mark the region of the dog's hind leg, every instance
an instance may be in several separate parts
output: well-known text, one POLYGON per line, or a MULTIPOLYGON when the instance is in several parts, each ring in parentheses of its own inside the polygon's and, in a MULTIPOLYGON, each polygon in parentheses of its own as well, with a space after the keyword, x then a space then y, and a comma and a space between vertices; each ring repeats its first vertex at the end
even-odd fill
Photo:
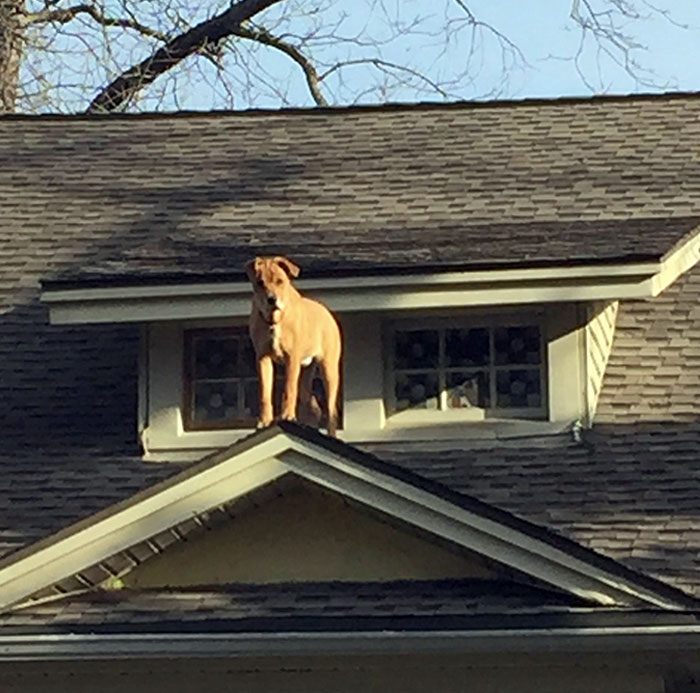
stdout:
POLYGON ((336 436, 338 414, 337 405, 340 378, 339 365, 339 353, 337 358, 329 359, 324 359, 320 364, 324 385, 326 397, 327 413, 327 427, 328 435, 334 437, 336 436))
POLYGON ((322 416, 322 411, 317 398, 313 390, 313 385, 314 379, 317 373, 317 367, 314 361, 311 365, 303 368, 300 380, 298 406, 298 419, 302 424, 316 428, 320 427, 322 416))

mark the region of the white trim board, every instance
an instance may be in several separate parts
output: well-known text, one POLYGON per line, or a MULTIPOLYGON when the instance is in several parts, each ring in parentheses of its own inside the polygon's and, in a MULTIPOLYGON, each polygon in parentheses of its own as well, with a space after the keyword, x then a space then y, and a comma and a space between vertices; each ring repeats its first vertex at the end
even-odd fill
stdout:
POLYGON ((203 512, 241 496, 289 472, 386 513, 438 537, 492 559, 567 592, 604 606, 652 606, 678 610, 696 602, 678 591, 637 574, 573 543, 555 539, 542 529, 468 497, 448 491, 439 494, 430 483, 343 444, 316 433, 308 433, 291 423, 263 431, 188 468, 184 472, 23 550, 0 562, 0 608, 8 608, 33 594, 203 512))
MULTIPOLYGON (((472 271, 316 279, 301 279, 296 282, 299 289, 320 300, 336 312, 380 311, 509 304, 513 305, 569 301, 600 301, 653 298, 700 260, 700 240, 697 233, 658 262, 607 264, 582 266, 472 271)), ((52 324, 68 324, 226 318, 247 316, 250 310, 251 290, 248 282, 231 282, 187 283, 184 278, 181 284, 100 288, 45 289, 40 299, 48 306, 52 324)))

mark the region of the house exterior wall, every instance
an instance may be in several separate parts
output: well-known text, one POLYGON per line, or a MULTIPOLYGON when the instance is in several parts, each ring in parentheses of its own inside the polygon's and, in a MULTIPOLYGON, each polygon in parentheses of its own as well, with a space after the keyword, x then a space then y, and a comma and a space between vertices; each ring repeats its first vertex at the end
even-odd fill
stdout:
POLYGON ((588 308, 589 319, 585 328, 587 424, 592 425, 596 410, 606 368, 610 355, 615 333, 615 326, 619 303, 615 302, 591 304, 588 308))
POLYGON ((0 667, 0 687, 5 691, 33 693, 49 689, 55 693, 98 690, 102 693, 151 693, 154 689, 166 693, 189 693, 196 689, 213 693, 236 691, 243 693, 278 691, 306 693, 385 693, 390 690, 405 693, 423 693, 428 690, 450 693, 477 691, 481 693, 570 693, 683 693, 690 690, 667 685, 669 669, 663 665, 638 664, 638 658, 617 654, 617 664, 596 664, 593 657, 581 657, 573 653, 567 656, 568 665, 558 656, 517 657, 512 654, 500 657, 479 657, 489 663, 474 664, 474 657, 451 658, 435 657, 341 657, 318 658, 311 661, 286 661, 281 664, 262 661, 217 661, 193 659, 140 661, 25 663, 0 667))
POLYGON ((138 566, 123 578, 124 586, 135 588, 174 587, 236 583, 270 583, 296 581, 379 581, 405 579, 488 578, 493 574, 478 557, 451 551, 389 524, 333 495, 301 486, 285 490, 284 495, 257 507, 247 509, 230 522, 178 545, 138 566))
MULTIPOLYGON (((386 329, 398 316, 405 322, 409 313, 354 312, 339 315, 344 339, 343 374, 343 425, 338 437, 352 443, 380 440, 449 440, 481 436, 479 426, 504 427, 520 435, 549 432, 553 425, 560 428, 585 417, 587 399, 585 333, 589 312, 575 304, 569 303, 540 307, 526 313, 540 323, 545 344, 545 352, 547 421, 534 420, 474 418, 474 409, 456 409, 444 412, 408 411, 389 417, 386 409, 387 363, 386 329), (405 414, 411 414, 410 421, 405 420, 405 414)), ((183 336, 186 329, 246 324, 243 319, 236 322, 208 321, 181 322, 163 321, 149 325, 143 332, 147 345, 143 352, 141 372, 142 413, 144 417, 139 426, 147 455, 157 460, 159 452, 172 461, 173 454, 196 459, 207 450, 228 445, 251 432, 245 429, 185 431, 180 408, 183 402, 183 336)), ((477 321, 496 312, 516 316, 523 315, 513 307, 499 306, 493 309, 412 311, 410 319, 420 325, 421 321, 441 318, 448 324, 452 321, 477 321)))

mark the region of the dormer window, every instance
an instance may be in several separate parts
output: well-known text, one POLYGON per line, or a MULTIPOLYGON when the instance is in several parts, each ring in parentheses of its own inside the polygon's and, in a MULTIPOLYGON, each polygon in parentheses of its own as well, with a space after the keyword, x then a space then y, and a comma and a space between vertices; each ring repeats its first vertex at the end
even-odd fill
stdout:
POLYGON ((183 419, 186 430, 202 430, 222 428, 250 428, 255 426, 258 409, 258 385, 253 348, 247 330, 243 326, 238 328, 186 330, 184 336, 185 383, 183 409, 183 419))
MULTIPOLYGON (((237 325, 224 328, 185 329, 183 335, 184 382, 183 387, 182 420, 184 431, 203 431, 256 428, 259 409, 259 389, 255 355, 247 326, 237 325)), ((276 412, 280 412, 284 380, 284 365, 275 364, 274 408, 276 412)), ((321 378, 316 374, 311 386, 321 411, 325 411, 325 395, 321 378)), ((339 408, 339 424, 342 429, 342 387, 339 408)), ((325 425, 325 417, 321 417, 321 425, 325 425)))
MULTIPOLYGON (((692 239, 660 263, 593 264, 405 274, 312 277, 298 281, 300 291, 328 305, 339 318, 343 334, 342 439, 354 443, 449 440, 542 434, 592 422, 613 338, 618 295, 626 299, 651 298, 677 277, 696 251, 692 239)), ((257 417, 258 384, 247 327, 250 305, 250 283, 242 279, 204 283, 61 289, 61 284, 44 292, 43 300, 50 305, 52 322, 67 324, 87 322, 140 322, 143 326, 143 348, 140 361, 139 432, 147 458, 196 459, 205 451, 223 447, 252 431, 257 417)))
POLYGON ((406 421, 455 416, 477 419, 488 417, 511 418, 544 418, 546 414, 546 374, 542 330, 535 318, 529 320, 515 317, 495 319, 483 317, 470 320, 460 319, 426 322, 404 321, 392 323, 387 346, 389 352, 387 385, 388 413, 406 421))

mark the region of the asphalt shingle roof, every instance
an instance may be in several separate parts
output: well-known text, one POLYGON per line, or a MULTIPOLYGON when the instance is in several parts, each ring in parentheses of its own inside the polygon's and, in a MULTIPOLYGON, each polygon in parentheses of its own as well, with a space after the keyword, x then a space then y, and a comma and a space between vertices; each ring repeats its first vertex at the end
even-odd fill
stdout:
POLYGON ((303 269, 304 277, 383 274, 428 271, 467 270, 622 262, 626 263, 660 261, 687 238, 697 234, 700 217, 652 219, 539 222, 459 226, 431 228, 424 224, 410 228, 408 220, 401 229, 340 230, 333 227, 309 232, 271 232, 261 229, 255 234, 233 230, 231 234, 204 239, 196 235, 167 236, 156 241, 135 246, 56 276, 44 283, 45 288, 59 289, 121 284, 244 279, 244 261, 258 254, 282 254, 292 257, 303 269))
MULTIPOLYGON (((666 219, 699 216, 700 97, 664 97, 480 105, 368 108, 141 117, 0 117, 0 191, 4 253, 10 253, 17 273, 42 268, 41 277, 96 271, 131 274, 127 257, 139 247, 146 257, 171 243, 194 247, 189 254, 224 255, 226 269, 238 269, 255 250, 290 246, 308 264, 325 244, 352 239, 356 263, 381 262, 386 249, 386 262, 402 264, 538 261, 662 254, 687 231, 666 219), (246 249, 245 258, 226 250, 235 244, 246 249), (577 225, 596 221, 584 232, 577 225), (611 221, 622 223, 611 232, 611 221), (483 228, 494 224, 493 235, 483 228)), ((174 261, 168 269, 183 269, 174 261)))
MULTIPOLYGON (((365 109, 314 112, 90 118, 0 117, 0 483, 0 547, 4 555, 180 470, 178 465, 142 463, 136 435, 138 328, 127 326, 50 327, 46 309, 38 301, 39 281, 83 272, 116 273, 181 271, 180 250, 190 271, 228 270, 248 258, 230 254, 236 242, 250 254, 272 242, 284 248, 318 247, 340 235, 368 242, 356 259, 365 263, 383 240, 390 261, 431 262, 471 227, 479 228, 479 242, 467 245, 465 258, 495 261, 622 257, 632 252, 662 254, 700 218, 700 98, 694 95, 484 106, 365 109), (426 254, 418 242, 431 235, 435 255, 426 254), (391 245, 387 240, 404 233, 411 243, 391 245), (634 229, 646 229, 640 242, 634 229)), ((449 451, 418 445, 372 447, 381 457, 554 530, 623 563, 700 595, 700 271, 697 267, 653 301, 621 304, 616 335, 594 428, 579 446, 568 436, 513 441, 469 441, 449 451)))
POLYGON ((410 628, 424 627, 431 621, 448 627, 460 624, 475 628, 496 616, 518 614, 522 617, 547 614, 565 614, 586 605, 574 597, 525 585, 464 580, 443 580, 378 583, 319 583, 259 585, 231 585, 224 588, 204 588, 186 590, 100 591, 29 606, 0 616, 0 625, 6 633, 8 628, 17 628, 75 632, 79 629, 112 628, 139 630, 173 627, 179 629, 213 629, 224 627, 230 631, 303 630, 311 626, 341 630, 361 627, 386 628, 390 621, 393 629, 401 628, 403 623, 410 628))

